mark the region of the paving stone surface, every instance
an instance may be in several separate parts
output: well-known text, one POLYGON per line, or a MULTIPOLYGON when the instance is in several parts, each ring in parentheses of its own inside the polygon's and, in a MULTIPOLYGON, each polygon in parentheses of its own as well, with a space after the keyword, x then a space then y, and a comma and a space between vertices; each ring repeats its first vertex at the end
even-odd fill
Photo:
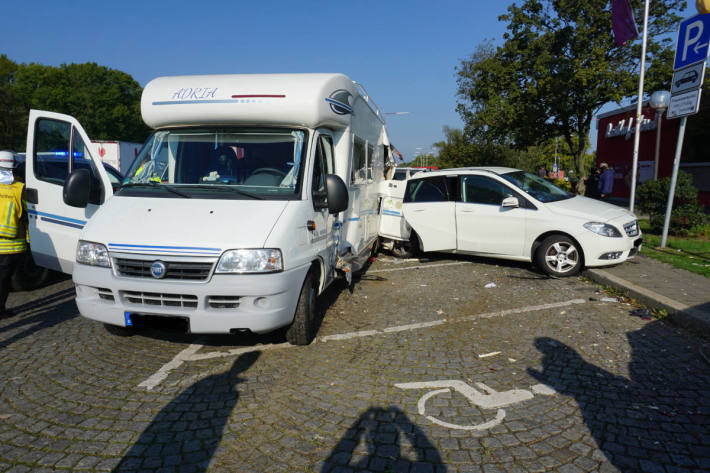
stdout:
POLYGON ((623 302, 601 301, 610 296, 583 278, 547 279, 523 264, 493 262, 473 258, 397 260, 385 255, 377 259, 353 288, 332 287, 321 297, 322 319, 316 342, 304 348, 285 345, 283 335, 195 336, 172 332, 170 323, 122 337, 78 315, 70 280, 59 280, 39 291, 11 294, 8 305, 20 310, 19 315, 0 321, 0 472, 84 471, 89 472, 493 472, 590 471, 697 472, 710 470, 710 367, 700 350, 710 353, 709 340, 659 320, 644 320, 629 313, 635 308, 623 302))

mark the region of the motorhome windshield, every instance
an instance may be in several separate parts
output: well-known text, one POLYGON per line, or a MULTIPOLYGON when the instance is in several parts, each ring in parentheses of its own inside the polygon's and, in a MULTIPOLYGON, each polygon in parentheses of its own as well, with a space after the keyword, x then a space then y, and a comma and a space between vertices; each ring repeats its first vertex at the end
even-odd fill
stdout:
POLYGON ((522 171, 509 172, 501 175, 501 177, 512 183, 539 201, 544 203, 558 201, 568 199, 574 196, 574 194, 569 193, 559 188, 542 178, 530 173, 522 171))
POLYGON ((197 128, 193 129, 169 129, 156 131, 148 140, 135 160, 122 183, 118 195, 162 197, 170 198, 263 199, 294 200, 300 197, 306 135, 306 131, 291 129, 246 129, 197 128))

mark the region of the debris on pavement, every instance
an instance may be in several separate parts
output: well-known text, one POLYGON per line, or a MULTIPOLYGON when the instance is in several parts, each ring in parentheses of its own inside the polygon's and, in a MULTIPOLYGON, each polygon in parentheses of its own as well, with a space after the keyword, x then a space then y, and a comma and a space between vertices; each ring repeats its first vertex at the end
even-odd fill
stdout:
POLYGON ((614 297, 604 297, 600 299, 603 302, 619 302, 619 299, 614 297))
POLYGON ((481 358, 485 358, 495 356, 501 353, 500 351, 494 351, 496 352, 492 352, 484 354, 479 354, 478 357, 481 358))
POLYGON ((648 309, 642 308, 638 308, 631 311, 630 310, 630 315, 639 317, 643 320, 651 320, 651 311, 648 309))
POLYGON ((493 282, 491 282, 487 284, 486 283, 485 288, 492 288, 497 287, 495 283, 493 282))

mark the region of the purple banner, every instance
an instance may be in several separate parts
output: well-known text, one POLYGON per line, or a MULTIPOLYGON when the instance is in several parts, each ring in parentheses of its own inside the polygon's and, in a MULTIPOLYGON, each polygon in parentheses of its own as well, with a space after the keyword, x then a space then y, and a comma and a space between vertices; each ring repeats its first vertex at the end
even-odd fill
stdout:
POLYGON ((612 25, 615 39, 618 46, 623 46, 630 40, 634 39, 638 36, 638 32, 633 15, 633 12, 629 3, 629 0, 612 0, 612 25))

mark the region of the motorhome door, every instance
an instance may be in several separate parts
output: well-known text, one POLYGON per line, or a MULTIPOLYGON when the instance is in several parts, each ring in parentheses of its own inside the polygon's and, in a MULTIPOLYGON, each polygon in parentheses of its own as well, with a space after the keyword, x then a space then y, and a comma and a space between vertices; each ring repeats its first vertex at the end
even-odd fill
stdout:
POLYGON ((91 141, 78 121, 70 116, 52 112, 30 110, 26 154, 26 197, 29 220, 30 246, 37 265, 71 274, 80 232, 89 219, 113 193, 109 178, 100 160, 91 154, 91 141), (89 169, 92 179, 90 202, 86 208, 71 207, 63 202, 63 186, 71 172, 80 168, 89 169))

